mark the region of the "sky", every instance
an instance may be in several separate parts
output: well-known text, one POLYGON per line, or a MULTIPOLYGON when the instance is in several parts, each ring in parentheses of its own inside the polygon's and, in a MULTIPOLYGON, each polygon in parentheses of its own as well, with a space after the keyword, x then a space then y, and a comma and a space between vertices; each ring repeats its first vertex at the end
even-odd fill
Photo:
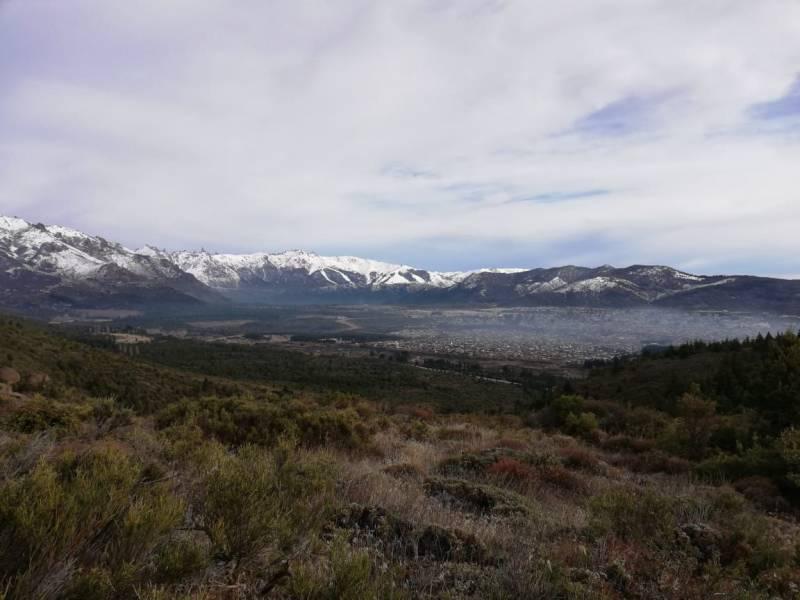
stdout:
POLYGON ((0 214, 70 226, 136 247, 143 245, 231 252, 276 251, 299 248, 326 254, 351 254, 441 270, 502 266, 666 264, 698 273, 748 273, 800 278, 800 0, 285 0, 0 0, 0 214))

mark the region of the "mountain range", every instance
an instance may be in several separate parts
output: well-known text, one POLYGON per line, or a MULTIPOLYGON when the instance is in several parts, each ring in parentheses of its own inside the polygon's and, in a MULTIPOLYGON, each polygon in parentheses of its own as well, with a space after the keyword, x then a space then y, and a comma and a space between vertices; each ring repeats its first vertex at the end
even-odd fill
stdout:
POLYGON ((29 223, 21 218, 0 216, 0 306, 28 309, 55 309, 85 307, 130 307, 238 302, 302 303, 377 303, 528 306, 580 306, 621 307, 650 305, 686 309, 766 311, 800 315, 800 281, 748 276, 697 276, 664 266, 636 265, 619 269, 608 265, 595 268, 573 266, 529 269, 484 269, 462 272, 440 272, 348 256, 327 257, 300 250, 279 253, 219 254, 203 250, 171 252, 148 246, 133 251, 106 239, 61 226, 29 223))

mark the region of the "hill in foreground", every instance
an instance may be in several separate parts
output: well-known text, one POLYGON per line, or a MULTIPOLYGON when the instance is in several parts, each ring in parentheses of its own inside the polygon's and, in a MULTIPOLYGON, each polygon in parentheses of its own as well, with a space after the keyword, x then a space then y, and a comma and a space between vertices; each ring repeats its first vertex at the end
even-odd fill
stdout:
MULTIPOLYGON (((523 389, 527 402, 507 402, 505 387, 434 374, 393 383, 393 402, 374 385, 355 392, 348 384, 317 372, 310 382, 267 380, 238 370, 226 377, 159 365, 86 346, 35 326, 6 319, 0 325, 0 359, 4 381, 0 395, 0 573, 5 598, 704 598, 793 598, 800 589, 796 492, 800 467, 800 441, 793 429, 760 417, 758 405, 726 405, 698 383, 679 393, 670 407, 618 402, 606 390, 635 379, 644 362, 604 366, 590 383, 603 398, 574 395, 576 383, 560 382, 549 395, 532 385, 523 389), (446 386, 448 396, 459 394, 459 380, 468 394, 482 388, 487 406, 467 404, 459 414, 434 391, 425 402, 425 387, 446 386), (727 444, 730 426, 743 435, 731 449, 727 444), (411 403, 403 402, 404 390, 416 390, 411 403)), ((767 363, 791 369, 799 341, 792 335, 766 341, 767 363)), ((372 378, 405 372, 405 366, 369 367, 372 378)), ((684 351, 686 362, 706 353, 684 351)), ((291 352, 281 372, 291 373, 291 352)))

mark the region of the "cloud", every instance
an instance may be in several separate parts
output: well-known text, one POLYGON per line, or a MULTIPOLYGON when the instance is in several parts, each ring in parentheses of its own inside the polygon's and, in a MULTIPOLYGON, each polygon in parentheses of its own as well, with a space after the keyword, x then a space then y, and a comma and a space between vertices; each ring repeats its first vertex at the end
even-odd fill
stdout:
POLYGON ((586 264, 656 262, 701 269, 793 273, 785 258, 800 253, 800 192, 797 187, 800 44, 800 4, 792 0, 697 2, 686 1, 402 0, 391 2, 298 0, 288 3, 171 0, 38 2, 7 0, 0 11, 0 212, 87 229, 135 246, 147 242, 168 247, 205 247, 233 251, 278 250, 291 247, 361 254, 445 270, 499 264, 526 266, 579 262, 586 264))

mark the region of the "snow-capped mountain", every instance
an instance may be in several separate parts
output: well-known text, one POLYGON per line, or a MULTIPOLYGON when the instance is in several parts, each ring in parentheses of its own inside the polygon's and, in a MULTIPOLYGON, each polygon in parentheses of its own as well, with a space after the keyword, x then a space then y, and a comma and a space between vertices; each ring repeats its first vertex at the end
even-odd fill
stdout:
POLYGON ((766 310, 800 314, 800 282, 744 276, 698 276, 667 267, 637 265, 621 269, 606 265, 596 268, 570 266, 547 269, 483 269, 465 272, 440 272, 349 256, 327 257, 299 250, 278 253, 218 254, 201 251, 168 252, 148 245, 134 251, 98 236, 93 236, 65 227, 34 224, 18 218, 0 216, 0 304, 15 306, 95 305, 242 301, 259 302, 373 302, 524 305, 617 306, 659 305, 683 308, 766 310))
POLYGON ((118 244, 65 227, 33 224, 18 218, 0 216, 0 302, 14 305, 31 305, 57 303, 75 304, 104 302, 114 304, 138 303, 151 301, 178 302, 204 302, 221 298, 212 290, 179 268, 169 260, 137 253, 118 244))
MULTIPOLYGON (((386 286, 417 286, 437 288, 449 288, 459 283, 472 274, 478 272, 500 271, 489 269, 467 272, 435 272, 412 267, 350 256, 325 257, 312 252, 296 250, 273 254, 261 253, 240 255, 226 254, 211 254, 204 251, 167 253, 147 247, 138 251, 168 259, 184 271, 211 287, 226 289, 233 289, 249 285, 258 285, 283 282, 290 276, 309 278, 319 286, 339 288, 378 288, 386 286)), ((504 269, 508 273, 524 271, 521 269, 504 269)))

